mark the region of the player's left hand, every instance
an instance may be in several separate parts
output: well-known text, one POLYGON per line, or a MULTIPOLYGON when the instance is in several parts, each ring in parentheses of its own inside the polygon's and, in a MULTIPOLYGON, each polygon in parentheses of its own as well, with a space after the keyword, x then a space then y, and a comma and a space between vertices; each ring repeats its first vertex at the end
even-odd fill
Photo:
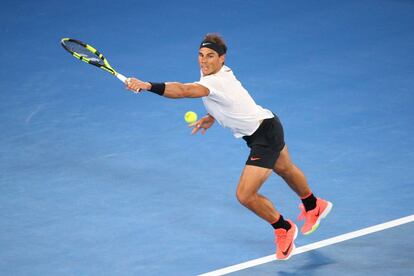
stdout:
POLYGON ((130 90, 135 93, 138 93, 142 91, 140 90, 146 90, 151 89, 151 84, 147 82, 144 82, 135 78, 128 78, 125 83, 126 87, 126 89, 130 90))

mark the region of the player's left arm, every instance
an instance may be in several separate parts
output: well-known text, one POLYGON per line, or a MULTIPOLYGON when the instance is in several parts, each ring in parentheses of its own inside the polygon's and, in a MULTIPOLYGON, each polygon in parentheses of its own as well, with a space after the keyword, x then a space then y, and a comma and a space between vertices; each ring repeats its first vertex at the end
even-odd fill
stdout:
POLYGON ((155 83, 146 82, 133 78, 129 78, 126 84, 126 88, 134 92, 145 90, 153 92, 168 98, 198 98, 210 95, 209 94, 209 89, 199 84, 195 83, 181 83, 177 82, 155 83))

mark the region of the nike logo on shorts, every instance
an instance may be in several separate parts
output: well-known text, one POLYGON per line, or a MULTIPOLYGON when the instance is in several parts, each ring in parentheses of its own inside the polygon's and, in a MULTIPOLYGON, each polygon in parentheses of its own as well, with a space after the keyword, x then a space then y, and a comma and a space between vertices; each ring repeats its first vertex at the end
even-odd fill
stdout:
POLYGON ((256 161, 262 159, 259 157, 251 157, 250 160, 252 161, 256 161))

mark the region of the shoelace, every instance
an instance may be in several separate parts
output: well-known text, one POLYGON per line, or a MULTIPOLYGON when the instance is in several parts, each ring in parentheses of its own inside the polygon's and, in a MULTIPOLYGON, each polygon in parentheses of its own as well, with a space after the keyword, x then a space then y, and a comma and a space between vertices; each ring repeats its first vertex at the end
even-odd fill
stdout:
POLYGON ((307 212, 306 211, 303 204, 301 204, 300 203, 299 208, 301 211, 301 212, 298 217, 297 219, 299 220, 303 220, 308 216, 312 216, 312 214, 316 209, 317 211, 318 206, 314 209, 311 210, 307 212))
POLYGON ((299 208, 301 211, 301 212, 298 217, 297 219, 300 220, 304 220, 306 217, 306 211, 302 203, 301 205, 300 203, 299 208))
POLYGON ((286 240, 287 232, 288 231, 276 231, 276 237, 275 242, 276 244, 280 243, 280 244, 286 240))

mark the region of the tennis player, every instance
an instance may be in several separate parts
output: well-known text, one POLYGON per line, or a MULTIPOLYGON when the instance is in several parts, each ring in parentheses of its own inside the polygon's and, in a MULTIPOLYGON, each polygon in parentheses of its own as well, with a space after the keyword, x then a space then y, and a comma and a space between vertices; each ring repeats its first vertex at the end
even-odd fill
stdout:
POLYGON ((163 83, 147 82, 133 78, 129 78, 126 83, 127 88, 137 93, 143 90, 149 91, 168 98, 202 98, 208 114, 191 125, 193 135, 200 130, 204 134, 216 121, 224 127, 230 129, 236 138, 243 138, 251 150, 239 181, 236 194, 239 202, 271 225, 275 229, 276 259, 285 260, 289 258, 294 248, 294 241, 297 235, 297 227, 290 219, 285 219, 275 208, 271 201, 259 193, 260 188, 273 171, 280 176, 298 196, 301 200, 299 220, 305 220, 300 232, 306 235, 311 233, 317 229, 321 221, 330 211, 333 203, 316 197, 311 190, 304 174, 291 160, 284 138, 284 133, 282 125, 278 117, 269 110, 257 105, 248 92, 236 78, 232 71, 225 63, 227 47, 221 36, 217 34, 207 34, 204 38, 199 47, 198 61, 201 69, 201 76, 199 82, 189 83, 167 82, 163 83))

